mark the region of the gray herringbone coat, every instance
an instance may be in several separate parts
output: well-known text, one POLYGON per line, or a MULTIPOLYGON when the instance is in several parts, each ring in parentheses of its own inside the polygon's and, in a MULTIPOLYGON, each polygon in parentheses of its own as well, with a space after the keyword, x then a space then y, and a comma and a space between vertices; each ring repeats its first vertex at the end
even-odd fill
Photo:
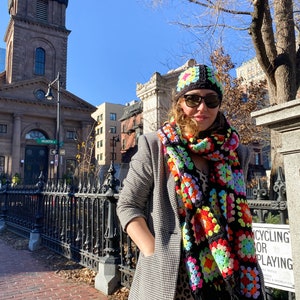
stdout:
MULTIPOLYGON (((140 254, 133 282, 130 291, 129 300, 173 300, 175 296, 181 249, 181 235, 175 190, 175 183, 173 178, 170 174, 163 154, 161 142, 158 140, 157 133, 152 133, 139 137, 138 151, 132 159, 129 170, 119 197, 117 208, 117 213, 123 228, 126 230, 127 225, 134 217, 144 217, 147 221, 148 226, 155 237, 155 251, 153 255, 149 257, 140 254)), ((249 155, 248 148, 243 147, 239 147, 239 157, 241 158, 244 169, 248 162, 249 155)))

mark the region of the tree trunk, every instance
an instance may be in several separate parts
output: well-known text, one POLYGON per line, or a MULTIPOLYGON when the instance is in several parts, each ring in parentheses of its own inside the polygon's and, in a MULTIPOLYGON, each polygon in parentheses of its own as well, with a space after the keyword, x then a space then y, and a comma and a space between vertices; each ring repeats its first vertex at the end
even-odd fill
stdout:
MULTIPOLYGON (((293 1, 289 0, 273 1, 274 5, 274 19, 276 31, 276 36, 274 36, 274 25, 272 21, 268 0, 258 0, 253 2, 254 8, 252 16, 252 22, 250 32, 259 63, 267 76, 270 105, 274 105, 286 102, 295 99, 297 90, 296 69, 296 56, 295 37, 293 13, 293 1)), ((271 179, 270 177, 271 198, 273 198, 273 185, 279 167, 283 167, 283 157, 279 152, 281 146, 281 134, 271 130, 271 179)))
POLYGON ((274 63, 276 87, 276 102, 279 104, 295 99, 297 90, 296 83, 296 58, 295 35, 293 13, 293 2, 290 0, 283 0, 279 1, 274 1, 274 12, 275 10, 274 18, 276 29, 276 42, 277 56, 274 63))

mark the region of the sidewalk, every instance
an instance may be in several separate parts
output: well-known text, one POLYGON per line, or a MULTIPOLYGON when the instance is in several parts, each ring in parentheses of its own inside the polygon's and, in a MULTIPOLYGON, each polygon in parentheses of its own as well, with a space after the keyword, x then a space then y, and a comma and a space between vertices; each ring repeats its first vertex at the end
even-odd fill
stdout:
POLYGON ((57 300, 80 299, 93 300, 107 300, 108 298, 90 285, 83 283, 77 283, 59 276, 59 275, 43 266, 32 256, 30 250, 17 250, 0 239, 0 299, 3 300, 11 299, 20 300, 42 300, 46 299, 57 300))

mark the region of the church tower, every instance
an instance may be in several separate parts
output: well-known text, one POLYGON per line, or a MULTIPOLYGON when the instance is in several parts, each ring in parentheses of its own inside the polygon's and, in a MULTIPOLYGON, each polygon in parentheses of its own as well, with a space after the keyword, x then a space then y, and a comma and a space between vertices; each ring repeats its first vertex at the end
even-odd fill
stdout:
POLYGON ((97 108, 66 90, 68 37, 70 33, 66 28, 66 15, 68 0, 8 0, 8 11, 10 18, 4 38, 6 45, 5 71, 0 73, 0 176, 12 176, 16 174, 20 175, 24 184, 35 184, 41 172, 45 179, 57 179, 73 177, 79 164, 77 158, 79 141, 86 141, 94 125, 91 115, 97 108), (53 96, 51 101, 45 97, 50 85, 53 96))
POLYGON ((61 86, 66 89, 67 48, 69 31, 65 28, 66 14, 66 10, 69 0, 8 0, 8 10, 11 17, 5 36, 6 48, 6 83, 8 84, 43 76, 49 80, 54 79, 59 71, 61 78, 61 86))

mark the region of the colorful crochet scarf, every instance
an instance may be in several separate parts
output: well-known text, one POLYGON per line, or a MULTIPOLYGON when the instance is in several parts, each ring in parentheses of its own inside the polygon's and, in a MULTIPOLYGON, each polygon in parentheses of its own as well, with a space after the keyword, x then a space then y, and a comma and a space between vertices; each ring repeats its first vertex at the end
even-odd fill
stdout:
POLYGON ((184 260, 188 272, 191 290, 194 294, 202 299, 264 299, 262 290, 263 282, 255 253, 255 248, 252 229, 252 217, 246 199, 244 178, 236 150, 239 143, 238 133, 228 123, 224 118, 225 128, 221 132, 211 133, 208 137, 198 139, 182 135, 177 125, 173 122, 165 123, 158 132, 159 137, 164 146, 167 162, 176 184, 176 193, 184 207, 180 211, 182 222, 182 229, 184 260), (210 169, 208 184, 208 193, 204 193, 194 164, 189 155, 190 150, 208 160, 210 169))

